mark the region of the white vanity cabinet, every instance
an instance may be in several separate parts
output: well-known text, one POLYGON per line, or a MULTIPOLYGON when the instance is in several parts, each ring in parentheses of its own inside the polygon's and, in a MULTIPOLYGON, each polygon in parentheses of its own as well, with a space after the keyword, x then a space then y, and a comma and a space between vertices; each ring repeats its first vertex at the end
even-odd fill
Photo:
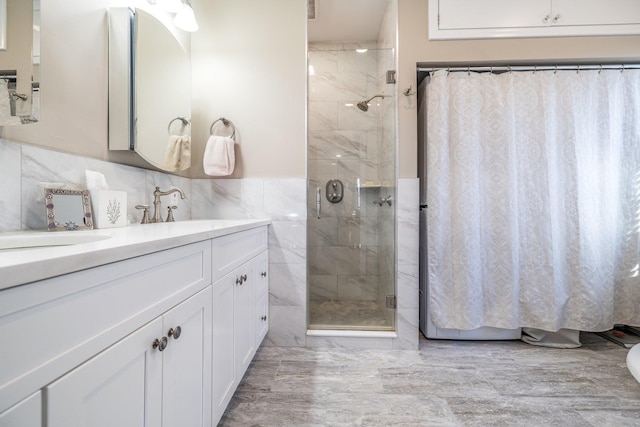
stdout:
MULTIPOLYGON (((255 332, 257 315, 266 316, 262 311, 257 311, 256 290, 262 298, 268 290, 267 266, 268 262, 267 241, 267 226, 219 238, 213 240, 213 384, 212 390, 213 398, 213 424, 219 421, 262 340, 258 340, 255 332)), ((265 320, 266 325, 261 332, 266 335, 268 324, 265 320)))
POLYGON ((19 256, 14 257, 14 263, 0 264, 0 275, 11 273, 14 285, 0 288, 0 384, 0 427, 98 427, 102 426, 207 427, 216 425, 266 332, 264 328, 256 333, 255 315, 266 316, 255 298, 268 295, 267 272, 268 220, 228 220, 219 222, 202 221, 182 224, 160 224, 114 231, 112 247, 97 246, 94 253, 66 249, 57 254, 50 249, 33 253, 33 259, 22 264, 19 256), (34 275, 29 270, 42 269, 53 258, 63 263, 58 276, 42 274, 35 282, 24 279, 34 275))
POLYGON ((462 39, 485 38, 577 36, 640 34, 640 3, 636 0, 429 0, 429 39, 462 39))
MULTIPOLYGON (((172 424, 115 422, 119 420, 132 420, 141 414, 159 420, 172 420, 170 413, 164 414, 147 408, 146 403, 155 394, 168 396, 184 407, 193 398, 196 389, 187 389, 185 383, 197 380, 197 393, 207 395, 198 399, 198 405, 207 404, 191 416, 201 421, 190 425, 210 425, 210 381, 201 378, 210 378, 211 352, 211 241, 207 240, 0 291, 0 334, 4 334, 0 355, 0 411, 42 389, 47 390, 38 411, 15 409, 30 414, 44 414, 47 426, 142 425, 182 425, 179 421, 172 424), (153 340, 168 335, 164 329, 182 325, 182 336, 177 340, 170 338, 166 356, 156 354, 152 347, 153 340), (99 419, 68 419, 76 414, 99 419)), ((156 407, 164 411, 166 407, 161 402, 156 407)), ((4 422, 3 417, 0 426, 11 425, 4 422)))
POLYGON ((210 378, 211 353, 211 286, 200 292, 91 359, 53 383, 46 387, 47 403, 47 427, 64 427, 161 426, 165 427, 196 426, 210 426, 210 381, 204 379, 210 378))

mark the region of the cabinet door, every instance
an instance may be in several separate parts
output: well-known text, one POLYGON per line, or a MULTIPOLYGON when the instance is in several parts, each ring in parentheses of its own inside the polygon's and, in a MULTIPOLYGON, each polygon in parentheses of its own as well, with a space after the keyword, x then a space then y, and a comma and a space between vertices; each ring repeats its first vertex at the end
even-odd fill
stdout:
POLYGON ((66 427, 161 426, 162 377, 162 353, 153 347, 154 340, 162 337, 162 319, 156 319, 83 364, 47 387, 47 408, 46 415, 48 427, 66 427))
POLYGON ((213 424, 217 424, 223 413, 235 390, 235 383, 236 379, 234 367, 234 291, 236 277, 233 272, 213 284, 213 318, 212 322, 213 328, 213 364, 212 380, 213 424))
POLYGON ((256 300, 262 296, 266 291, 267 293, 269 288, 268 265, 268 252, 266 251, 259 255, 254 258, 252 266, 253 276, 251 277, 255 278, 254 288, 255 296, 256 300))
POLYGON ((438 0, 438 27, 443 30, 460 29, 501 28, 513 28, 545 26, 544 18, 551 13, 551 4, 549 0, 438 0))
POLYGON ((0 427, 42 427, 42 401, 41 392, 39 391, 28 397, 0 414, 0 427))
POLYGON ((209 287, 172 309, 163 316, 163 336, 168 336, 168 344, 163 353, 163 383, 162 422, 163 427, 200 426, 211 426, 211 353, 212 301, 211 287, 209 287))
POLYGON ((268 292, 261 296, 256 303, 255 324, 255 343, 256 349, 262 342, 268 331, 269 321, 269 296, 268 292))
POLYGON ((249 365, 255 353, 254 320, 254 312, 255 302, 253 298, 253 286, 256 279, 249 265, 245 264, 238 269, 240 280, 234 280, 234 321, 236 376, 239 381, 241 379, 249 365))
POLYGON ((268 332, 269 318, 269 289, 268 252, 266 251, 254 258, 252 267, 253 275, 252 277, 255 278, 254 289, 254 294, 255 308, 254 315, 255 349, 256 351, 268 332))
POLYGON ((640 1, 636 0, 552 0, 552 11, 553 17, 557 19, 554 25, 570 26, 577 25, 621 25, 636 24, 640 23, 640 1))

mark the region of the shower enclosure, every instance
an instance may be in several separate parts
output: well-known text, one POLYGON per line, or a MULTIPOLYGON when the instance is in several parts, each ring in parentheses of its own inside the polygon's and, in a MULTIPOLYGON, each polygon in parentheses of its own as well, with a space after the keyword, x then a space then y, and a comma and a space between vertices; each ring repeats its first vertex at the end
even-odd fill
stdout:
POLYGON ((308 328, 319 330, 395 331, 395 182, 395 87, 393 83, 394 54, 392 49, 349 49, 339 45, 310 46, 309 56, 308 155, 308 314, 308 328))

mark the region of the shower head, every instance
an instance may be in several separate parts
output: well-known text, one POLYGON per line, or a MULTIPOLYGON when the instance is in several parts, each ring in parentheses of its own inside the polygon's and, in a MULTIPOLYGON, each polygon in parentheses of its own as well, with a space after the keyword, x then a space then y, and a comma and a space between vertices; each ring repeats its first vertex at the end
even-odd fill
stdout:
POLYGON ((362 101, 361 101, 356 104, 359 109, 365 112, 367 112, 369 107, 367 102, 368 101, 364 100, 362 101))
POLYGON ((368 103, 374 99, 379 97, 382 98, 389 96, 387 95, 381 94, 377 94, 368 99, 361 101, 356 104, 358 108, 364 112, 367 112, 369 107, 368 103))

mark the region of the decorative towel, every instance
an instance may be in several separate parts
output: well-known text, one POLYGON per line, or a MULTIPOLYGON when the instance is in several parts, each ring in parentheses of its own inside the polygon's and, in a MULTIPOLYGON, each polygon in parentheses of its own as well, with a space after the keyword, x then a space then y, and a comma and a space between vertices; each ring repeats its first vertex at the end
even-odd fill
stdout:
POLYGON ((206 174, 212 176, 227 176, 232 174, 235 166, 234 146, 235 142, 232 138, 223 136, 212 136, 208 139, 203 159, 203 166, 206 174))
POLYGON ((162 167, 164 170, 171 171, 183 170, 188 169, 191 165, 191 141, 189 135, 170 135, 165 152, 162 167))
POLYGON ((0 126, 21 124, 21 118, 11 115, 11 98, 10 98, 8 85, 6 80, 0 78, 0 126))

